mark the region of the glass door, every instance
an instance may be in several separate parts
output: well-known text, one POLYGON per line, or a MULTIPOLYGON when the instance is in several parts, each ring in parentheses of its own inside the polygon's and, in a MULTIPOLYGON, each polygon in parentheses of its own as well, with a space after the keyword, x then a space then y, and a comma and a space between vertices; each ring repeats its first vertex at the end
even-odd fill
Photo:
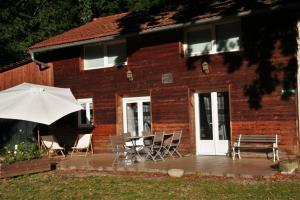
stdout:
POLYGON ((197 154, 202 155, 226 155, 229 149, 230 131, 229 106, 228 93, 226 92, 213 92, 209 93, 203 93, 195 94, 195 121, 196 142, 196 146, 197 154))
POLYGON ((130 98, 123 98, 123 120, 124 132, 130 132, 132 136, 136 136, 141 135, 143 131, 151 132, 151 112, 150 101, 150 97, 132 97, 130 98))

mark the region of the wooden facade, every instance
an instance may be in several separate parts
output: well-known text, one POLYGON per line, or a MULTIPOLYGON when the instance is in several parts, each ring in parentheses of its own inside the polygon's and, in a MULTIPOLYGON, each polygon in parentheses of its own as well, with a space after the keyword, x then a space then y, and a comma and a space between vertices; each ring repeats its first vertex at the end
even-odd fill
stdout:
MULTIPOLYGON (((83 70, 83 50, 82 46, 57 50, 51 53, 54 77, 54 86, 63 87, 70 87, 76 98, 93 98, 95 118, 93 143, 96 152, 105 152, 110 151, 109 136, 123 132, 122 105, 122 97, 150 96, 151 102, 152 131, 183 129, 182 150, 191 153, 195 153, 195 120, 193 94, 198 92, 219 91, 227 91, 229 95, 231 134, 231 144, 238 134, 281 134, 280 150, 287 154, 295 154, 299 152, 299 138, 297 129, 297 100, 295 94, 285 97, 282 93, 283 89, 292 81, 293 73, 296 73, 297 65, 295 54, 296 36, 294 30, 297 17, 293 14, 277 14, 246 17, 241 18, 243 47, 241 51, 215 54, 195 57, 184 57, 182 51, 182 44, 184 40, 184 29, 168 30, 154 33, 127 37, 128 65, 123 67, 114 67, 91 70, 83 70), (173 77, 173 83, 162 84, 162 75, 170 73, 173 77), (205 60, 209 65, 209 74, 204 73, 201 66, 205 60), (133 81, 128 81, 126 75, 129 69, 133 74, 133 81)), ((68 123, 68 130, 61 121, 61 128, 66 129, 62 132, 75 132, 82 131, 75 128, 77 122, 74 116, 64 121, 68 123)))
POLYGON ((0 90, 2 90, 15 86, 24 82, 26 82, 36 84, 47 85, 52 86, 53 84, 53 74, 52 67, 41 69, 38 65, 31 61, 27 61, 24 63, 17 64, 13 64, 10 66, 5 66, 2 68, 0 68, 0 90))

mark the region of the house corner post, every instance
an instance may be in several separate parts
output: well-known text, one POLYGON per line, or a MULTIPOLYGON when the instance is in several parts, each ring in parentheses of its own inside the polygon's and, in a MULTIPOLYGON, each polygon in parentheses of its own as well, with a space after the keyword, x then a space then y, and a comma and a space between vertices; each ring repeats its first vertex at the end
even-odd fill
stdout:
MULTIPOLYGON (((300 141, 300 19, 298 19, 297 24, 297 42, 298 46, 297 51, 297 82, 297 104, 298 124, 298 138, 300 141)), ((299 145, 299 140, 298 143, 299 145)))

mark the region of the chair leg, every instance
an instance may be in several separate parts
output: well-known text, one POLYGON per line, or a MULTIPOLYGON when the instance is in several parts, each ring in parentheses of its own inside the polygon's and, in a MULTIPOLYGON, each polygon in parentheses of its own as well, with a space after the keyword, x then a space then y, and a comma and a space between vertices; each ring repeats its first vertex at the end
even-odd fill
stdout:
POLYGON ((119 156, 115 155, 115 159, 114 159, 112 164, 113 166, 117 163, 118 159, 118 157, 119 156))
POLYGON ((167 147, 163 147, 164 151, 165 152, 161 155, 164 157, 168 155, 168 154, 173 158, 174 158, 169 150, 171 148, 167 147))
POLYGON ((161 159, 161 160, 165 161, 165 159, 163 157, 161 153, 162 148, 159 148, 156 152, 154 158, 155 159, 158 155, 161 159))
POLYGON ((71 153, 71 157, 72 157, 74 152, 74 148, 73 148, 71 153))
POLYGON ((145 158, 146 160, 149 159, 154 160, 152 154, 153 153, 151 149, 149 149, 145 152, 147 152, 147 154, 145 158))
POLYGON ((85 157, 87 156, 89 150, 89 146, 86 150, 85 157))
POLYGON ((140 159, 142 159, 142 157, 138 151, 136 151, 137 154, 140 159))
POLYGON ((181 157, 183 156, 179 153, 177 149, 175 149, 176 154, 180 157, 181 157))
POLYGON ((235 156, 236 156, 235 152, 235 148, 233 146, 232 148, 232 160, 235 160, 235 156))
POLYGON ((177 148, 174 148, 170 150, 170 155, 174 158, 175 158, 174 156, 175 152, 179 158, 183 156, 178 152, 177 148))
POLYGON ((159 151, 159 155, 162 160, 165 161, 165 160, 161 153, 159 151))
POLYGON ((63 157, 65 157, 65 153, 64 155, 63 150, 60 150, 61 153, 63 157))
POLYGON ((238 149, 238 158, 241 159, 240 149, 238 149))
POLYGON ((90 146, 92 154, 94 154, 92 142, 91 142, 90 146))

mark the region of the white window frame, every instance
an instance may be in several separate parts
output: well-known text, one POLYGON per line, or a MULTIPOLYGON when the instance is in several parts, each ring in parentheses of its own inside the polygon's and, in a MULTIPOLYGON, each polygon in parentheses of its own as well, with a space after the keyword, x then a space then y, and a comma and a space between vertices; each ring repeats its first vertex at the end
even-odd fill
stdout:
MULTIPOLYGON (((80 123, 82 122, 81 119, 81 111, 78 111, 78 127, 92 127, 93 125, 90 120, 91 120, 90 105, 92 102, 93 104, 93 99, 91 98, 85 98, 81 99, 77 99, 78 103, 82 105, 83 104, 85 104, 85 107, 84 108, 86 112, 87 123, 86 124, 80 123)), ((94 105, 93 108, 94 110, 94 105)), ((93 113, 94 115, 94 112, 93 113)), ((93 118, 94 120, 94 117, 93 118)))
POLYGON ((151 100, 150 96, 143 96, 141 97, 132 97, 124 98, 122 99, 123 109, 123 124, 124 132, 128 132, 127 121, 127 117, 126 104, 129 103, 137 103, 138 108, 138 119, 140 119, 138 123, 139 131, 138 135, 141 135, 143 130, 143 103, 145 102, 149 102, 151 105, 151 100))
POLYGON ((127 43, 126 39, 119 39, 121 40, 108 41, 100 43, 95 43, 87 45, 84 46, 84 70, 89 70, 105 68, 117 66, 122 65, 127 65, 127 49, 126 52, 126 61, 124 63, 114 64, 109 64, 108 61, 108 46, 116 44, 120 44, 124 43, 127 48, 127 43), (102 48, 104 48, 103 49, 104 58, 103 56, 104 64, 103 66, 91 67, 87 68, 87 60, 85 58, 85 48, 89 46, 98 46, 102 48))
MULTIPOLYGON (((221 22, 219 23, 215 23, 208 25, 196 26, 189 28, 187 28, 184 32, 184 42, 183 46, 184 56, 186 57, 190 57, 197 56, 214 54, 228 52, 235 52, 240 51, 241 48, 240 47, 236 49, 232 50, 222 51, 217 51, 216 31, 216 26, 221 25, 233 23, 237 23, 241 28, 241 24, 240 20, 230 20, 228 21, 221 22), (187 33, 192 31, 196 31, 207 30, 205 29, 210 29, 211 31, 211 44, 212 46, 211 51, 205 52, 197 52, 189 54, 188 51, 188 45, 187 40, 188 42, 187 33)), ((241 42, 241 31, 239 37, 241 42)))

